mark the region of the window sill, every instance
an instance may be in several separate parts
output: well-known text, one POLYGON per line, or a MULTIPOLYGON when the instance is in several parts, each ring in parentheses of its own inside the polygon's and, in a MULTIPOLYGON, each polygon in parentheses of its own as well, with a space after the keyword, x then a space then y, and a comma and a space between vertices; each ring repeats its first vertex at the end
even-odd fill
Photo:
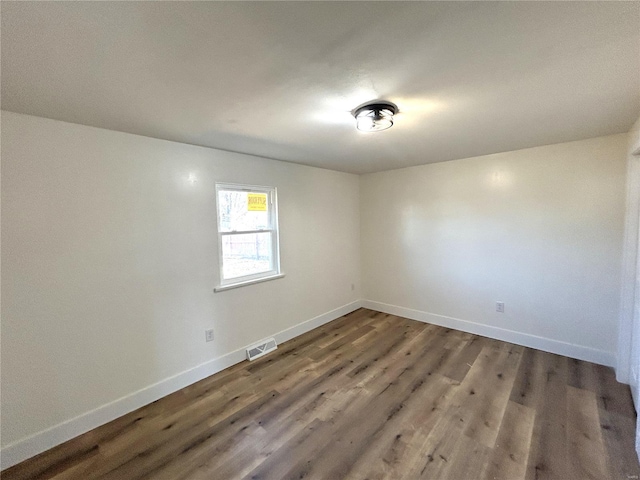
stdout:
POLYGON ((284 272, 279 274, 273 275, 266 277, 230 284, 225 285, 221 285, 214 288, 214 292, 219 292, 232 289, 250 285, 263 282, 269 281, 281 278, 285 276, 284 272))

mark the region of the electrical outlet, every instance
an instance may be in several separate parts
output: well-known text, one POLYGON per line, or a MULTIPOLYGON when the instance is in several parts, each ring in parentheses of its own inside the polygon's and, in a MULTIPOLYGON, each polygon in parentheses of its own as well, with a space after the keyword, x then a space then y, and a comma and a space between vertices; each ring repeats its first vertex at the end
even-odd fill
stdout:
POLYGON ((213 329, 207 329, 209 330, 205 330, 205 338, 206 342, 210 342, 214 340, 214 333, 213 329))
POLYGON ((353 282, 351 285, 351 290, 354 291, 355 289, 355 285, 353 282))
POLYGON ((504 313, 504 302, 496 302, 496 312, 503 313, 504 313))

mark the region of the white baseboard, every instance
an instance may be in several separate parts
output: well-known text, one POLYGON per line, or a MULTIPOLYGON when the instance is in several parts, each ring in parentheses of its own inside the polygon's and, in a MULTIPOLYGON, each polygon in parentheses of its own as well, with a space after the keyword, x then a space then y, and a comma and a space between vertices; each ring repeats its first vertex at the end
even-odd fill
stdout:
POLYGON ((524 333, 446 316, 431 313, 369 300, 362 300, 362 307, 404 317, 423 322, 437 325, 512 343, 548 352, 612 367, 616 364, 616 358, 615 353, 546 338, 524 333))
MULTIPOLYGON (((243 347, 156 383, 90 411, 2 448, 0 452, 0 469, 3 470, 89 431, 185 387, 223 370, 246 359, 245 347, 243 347)), ((355 301, 272 335, 280 344, 349 313, 361 307, 360 301, 355 301)))

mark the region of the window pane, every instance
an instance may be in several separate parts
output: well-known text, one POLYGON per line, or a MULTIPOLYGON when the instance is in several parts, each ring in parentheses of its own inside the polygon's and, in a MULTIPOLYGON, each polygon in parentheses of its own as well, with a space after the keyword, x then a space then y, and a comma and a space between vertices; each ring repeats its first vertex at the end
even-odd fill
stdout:
POLYGON ((268 194, 263 192, 252 192, 240 191, 218 190, 218 206, 221 232, 241 231, 266 229, 269 228, 269 209, 268 194))
POLYGON ((263 233, 224 235, 222 237, 223 277, 227 279, 267 272, 272 270, 271 253, 271 232, 265 232, 263 233))

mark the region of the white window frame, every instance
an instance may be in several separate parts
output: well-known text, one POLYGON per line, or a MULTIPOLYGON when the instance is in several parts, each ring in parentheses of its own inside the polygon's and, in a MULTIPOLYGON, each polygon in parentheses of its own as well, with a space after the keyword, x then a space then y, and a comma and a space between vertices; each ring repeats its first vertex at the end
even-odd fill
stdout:
POLYGON ((227 183, 216 183, 216 207, 218 242, 219 274, 220 284, 214 290, 216 292, 279 278, 284 276, 280 269, 279 240, 277 197, 277 187, 227 183), (224 278, 223 237, 252 233, 271 233, 271 260, 272 270, 228 279, 224 278), (219 206, 219 193, 221 191, 235 191, 251 193, 265 193, 269 202, 268 215, 268 228, 256 230, 245 230, 226 232, 221 232, 221 218, 219 206))

